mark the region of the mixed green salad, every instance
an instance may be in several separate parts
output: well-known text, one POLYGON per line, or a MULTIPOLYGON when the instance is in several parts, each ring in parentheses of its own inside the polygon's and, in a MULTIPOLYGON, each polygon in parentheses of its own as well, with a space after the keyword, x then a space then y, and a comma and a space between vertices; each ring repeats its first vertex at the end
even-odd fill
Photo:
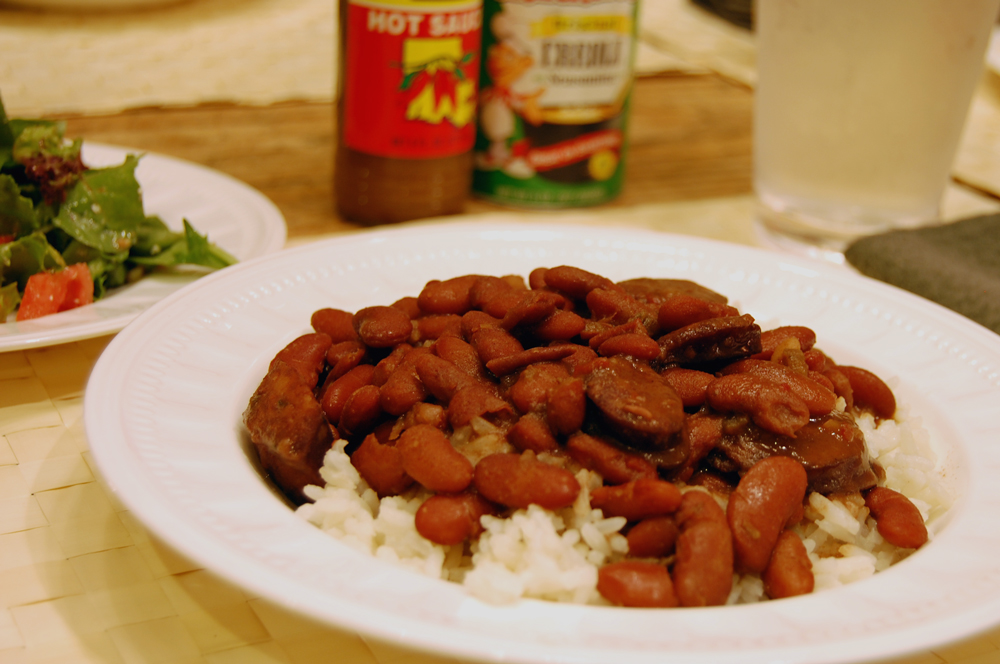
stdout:
POLYGON ((216 270, 235 263, 236 259, 212 243, 185 220, 183 233, 172 230, 158 217, 145 215, 140 188, 134 173, 141 157, 130 155, 118 166, 90 169, 81 161, 81 140, 66 139, 64 122, 8 118, 0 99, 0 324, 17 310, 17 320, 25 320, 86 304, 107 294, 109 290, 137 280, 156 269, 180 265, 197 265, 216 270))

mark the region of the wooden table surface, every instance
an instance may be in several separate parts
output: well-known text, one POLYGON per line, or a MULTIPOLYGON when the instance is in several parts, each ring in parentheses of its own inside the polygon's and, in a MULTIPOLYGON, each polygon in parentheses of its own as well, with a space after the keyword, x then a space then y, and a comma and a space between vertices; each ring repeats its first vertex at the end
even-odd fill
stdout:
MULTIPOLYGON (((110 337, 0 355, 0 662, 52 662, 229 664, 346 662, 350 664, 442 664, 446 660, 401 649, 309 622, 227 583, 159 544, 96 480, 80 415, 87 376, 110 337)), ((336 216, 333 195, 334 111, 329 103, 283 103, 265 107, 225 105, 132 110, 108 117, 66 117, 69 135, 183 158, 221 171, 252 185, 275 202, 285 217, 290 241, 360 228, 336 216)), ((744 197, 751 192, 752 91, 713 74, 647 76, 637 81, 633 99, 626 189, 608 208, 626 210, 640 205, 744 197)), ((1000 659, 1000 629, 972 640, 905 657, 905 664, 996 664, 1000 659)), ((468 213, 503 209, 480 200, 469 200, 468 213)))
MULTIPOLYGON (((216 105, 177 109, 138 109, 111 116, 67 118, 69 136, 157 152, 185 159, 222 171, 255 187, 272 200, 286 217, 289 239, 359 228, 336 215, 333 194, 334 105, 311 103, 284 103, 266 107, 216 105)), ((746 194, 751 193, 751 135, 752 91, 713 75, 666 75, 639 78, 634 89, 627 161, 627 181, 621 196, 610 206, 625 206, 746 194)), ((467 213, 503 209, 482 200, 469 199, 467 213)))

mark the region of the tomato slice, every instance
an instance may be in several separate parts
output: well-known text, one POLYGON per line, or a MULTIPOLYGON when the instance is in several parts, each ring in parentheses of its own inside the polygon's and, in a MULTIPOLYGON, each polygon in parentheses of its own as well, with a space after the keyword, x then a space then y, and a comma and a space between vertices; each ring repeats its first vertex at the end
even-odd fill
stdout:
POLYGON ((67 279, 66 292, 58 311, 63 311, 93 303, 94 299, 94 283, 86 263, 79 263, 68 266, 61 272, 67 279))
POLYGON ((17 321, 28 320, 78 307, 93 302, 93 283, 88 266, 84 263, 77 263, 57 272, 40 272, 29 277, 16 317, 17 321))

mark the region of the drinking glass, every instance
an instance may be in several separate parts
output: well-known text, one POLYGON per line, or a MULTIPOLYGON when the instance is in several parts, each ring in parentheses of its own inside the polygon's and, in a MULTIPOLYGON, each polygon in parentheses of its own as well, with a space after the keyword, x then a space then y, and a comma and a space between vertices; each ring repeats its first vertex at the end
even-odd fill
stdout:
POLYGON ((754 187, 757 200, 757 224, 763 243, 823 258, 842 260, 840 252, 855 238, 892 229, 919 226, 938 219, 941 202, 975 88, 983 73, 984 56, 1000 7, 1000 0, 755 0, 758 75, 754 111, 754 187))

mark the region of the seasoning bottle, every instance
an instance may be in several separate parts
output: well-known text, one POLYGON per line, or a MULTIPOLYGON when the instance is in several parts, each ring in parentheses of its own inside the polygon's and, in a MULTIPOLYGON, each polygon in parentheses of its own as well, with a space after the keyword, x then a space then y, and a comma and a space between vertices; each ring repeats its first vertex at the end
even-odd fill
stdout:
POLYGON ((479 124, 476 142, 473 192, 497 202, 534 207, 571 207, 603 203, 619 195, 623 183, 628 109, 632 85, 638 0, 485 0, 479 124))
POLYGON ((474 143, 483 0, 340 0, 340 39, 338 93, 338 137, 335 160, 335 189, 338 212, 349 220, 365 224, 380 224, 461 212, 471 186, 471 150, 474 143))

